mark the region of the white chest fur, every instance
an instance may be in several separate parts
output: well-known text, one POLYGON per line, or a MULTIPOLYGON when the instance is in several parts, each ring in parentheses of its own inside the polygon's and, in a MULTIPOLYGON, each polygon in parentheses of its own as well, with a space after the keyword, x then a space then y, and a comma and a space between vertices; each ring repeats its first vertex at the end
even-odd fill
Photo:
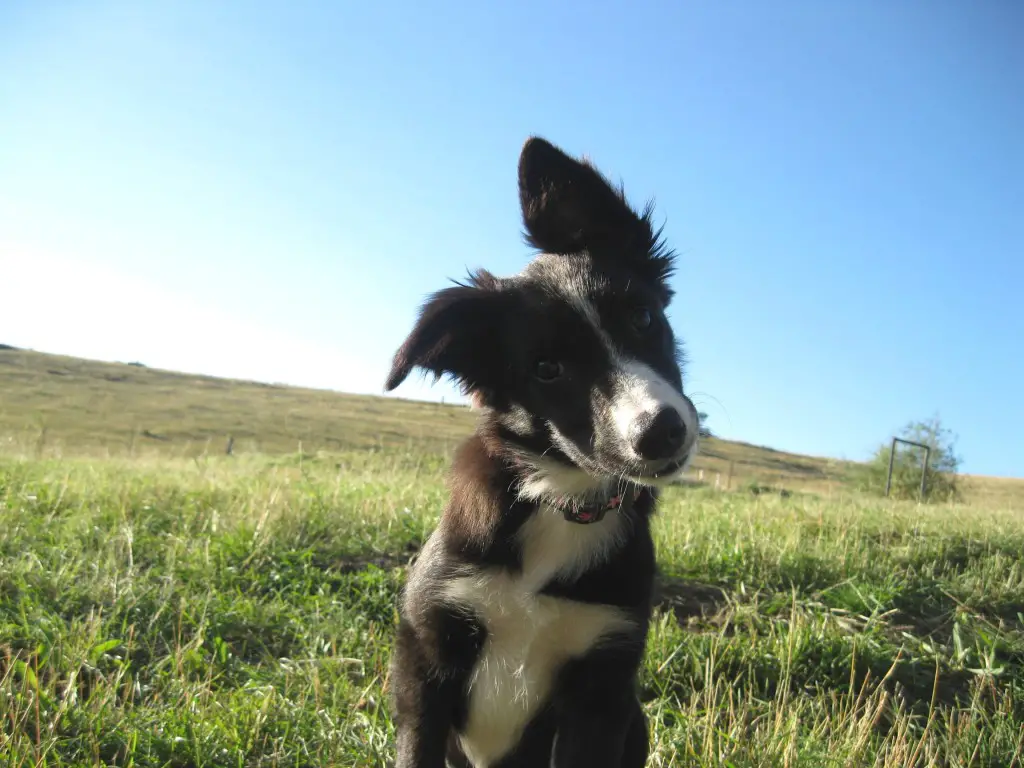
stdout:
POLYGON ((563 662, 585 653, 604 637, 632 626, 628 618, 616 607, 574 602, 537 593, 555 576, 579 575, 606 558, 623 541, 629 522, 619 514, 611 513, 598 523, 583 526, 564 521, 560 512, 544 507, 520 529, 523 557, 522 572, 514 574, 499 568, 454 579, 444 588, 448 600, 470 610, 487 626, 488 638, 470 680, 468 718, 461 740, 463 750, 477 768, 484 768, 506 754, 549 693, 553 679, 563 662))

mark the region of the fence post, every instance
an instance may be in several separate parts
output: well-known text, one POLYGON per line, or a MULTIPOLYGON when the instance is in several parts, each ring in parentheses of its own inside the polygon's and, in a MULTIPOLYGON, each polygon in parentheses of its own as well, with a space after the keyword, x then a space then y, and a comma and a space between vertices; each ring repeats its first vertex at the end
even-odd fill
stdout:
POLYGON ((920 499, 923 503, 925 495, 927 470, 929 464, 931 448, 925 445, 925 457, 922 472, 920 491, 920 499))
POLYGON ((886 498, 890 495, 892 475, 893 474, 894 462, 897 438, 894 437, 891 444, 890 455, 885 493, 886 498))
POLYGON ((925 456, 922 468, 922 472, 920 488, 920 501, 924 502, 924 497, 926 486, 927 469, 929 464, 931 448, 928 445, 896 437, 893 437, 891 447, 888 471, 885 494, 887 498, 890 494, 892 476, 893 472, 896 446, 897 442, 923 449, 925 452, 925 456))

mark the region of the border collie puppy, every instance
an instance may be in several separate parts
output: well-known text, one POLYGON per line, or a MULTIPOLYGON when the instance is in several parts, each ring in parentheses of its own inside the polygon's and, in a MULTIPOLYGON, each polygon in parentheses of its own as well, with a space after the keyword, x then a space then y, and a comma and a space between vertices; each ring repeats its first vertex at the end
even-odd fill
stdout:
POLYGON ((481 412, 476 433, 459 447, 449 474, 450 498, 439 523, 411 569, 401 603, 390 677, 397 741, 397 768, 578 768, 640 768, 650 750, 647 723, 635 690, 649 626, 655 563, 649 520, 657 499, 657 487, 680 476, 697 449, 698 425, 695 408, 682 391, 679 349, 665 315, 674 257, 652 226, 650 205, 639 215, 590 163, 572 158, 540 137, 526 141, 519 160, 519 194, 528 243, 541 252, 518 276, 499 278, 481 269, 466 282, 432 294, 395 357, 385 390, 395 389, 415 367, 459 381, 481 412))

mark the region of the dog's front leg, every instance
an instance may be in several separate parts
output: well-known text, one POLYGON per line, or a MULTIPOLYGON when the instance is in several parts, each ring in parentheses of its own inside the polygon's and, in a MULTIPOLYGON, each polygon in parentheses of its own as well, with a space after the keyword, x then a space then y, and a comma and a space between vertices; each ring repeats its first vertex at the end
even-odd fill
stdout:
POLYGON ((396 738, 396 760, 393 768, 445 768, 447 744, 452 722, 456 691, 453 681, 427 659, 412 629, 408 624, 400 622, 391 667, 390 684, 394 707, 396 738))
POLYGON ((558 711, 559 722, 551 760, 551 768, 640 768, 646 763, 649 745, 646 718, 634 692, 635 672, 640 661, 635 653, 618 653, 598 652, 574 664, 563 676, 558 711))
POLYGON ((445 768, 447 744, 452 725, 443 687, 434 685, 431 681, 425 681, 405 691, 408 706, 398 706, 396 714, 396 757, 395 768, 445 768), (414 706, 407 700, 417 698, 417 702, 414 706))
POLYGON ((581 710, 571 714, 567 713, 561 718, 554 745, 551 766, 557 768, 640 768, 645 760, 638 762, 632 757, 642 747, 646 758, 646 740, 641 746, 634 732, 642 721, 637 719, 636 712, 638 705, 634 697, 628 701, 581 704, 581 710))

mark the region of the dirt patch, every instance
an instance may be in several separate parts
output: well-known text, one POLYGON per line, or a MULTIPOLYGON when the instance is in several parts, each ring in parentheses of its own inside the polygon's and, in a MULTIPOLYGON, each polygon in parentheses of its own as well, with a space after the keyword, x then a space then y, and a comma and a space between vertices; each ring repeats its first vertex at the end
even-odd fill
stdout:
POLYGON ((654 601, 655 607, 671 610, 680 626, 686 626, 693 620, 705 619, 719 613, 727 603, 726 593, 717 586, 675 579, 660 578, 655 582, 654 601))
POLYGON ((343 574, 358 572, 372 566, 385 570, 408 567, 414 560, 419 551, 419 547, 413 543, 408 543, 400 553, 379 553, 363 555, 356 555, 343 558, 333 564, 331 569, 343 574))

